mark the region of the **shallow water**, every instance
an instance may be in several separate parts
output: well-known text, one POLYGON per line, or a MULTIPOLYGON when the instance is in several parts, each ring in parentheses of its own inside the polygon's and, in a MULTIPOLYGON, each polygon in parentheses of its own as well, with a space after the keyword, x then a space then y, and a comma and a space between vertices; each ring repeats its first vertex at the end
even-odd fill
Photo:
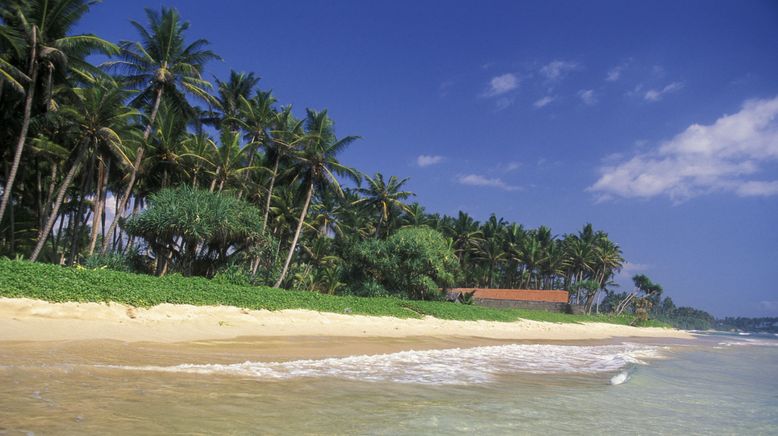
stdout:
POLYGON ((778 434, 778 341, 773 337, 705 335, 696 341, 639 342, 627 340, 605 343, 540 345, 458 340, 376 340, 301 339, 294 342, 264 340, 170 345, 105 343, 0 344, 0 434, 152 433, 217 434, 510 434, 533 433, 656 434, 681 433, 778 434), (347 356, 349 350, 372 354, 368 356, 347 356), (392 353, 375 356, 375 350, 388 348, 392 353))

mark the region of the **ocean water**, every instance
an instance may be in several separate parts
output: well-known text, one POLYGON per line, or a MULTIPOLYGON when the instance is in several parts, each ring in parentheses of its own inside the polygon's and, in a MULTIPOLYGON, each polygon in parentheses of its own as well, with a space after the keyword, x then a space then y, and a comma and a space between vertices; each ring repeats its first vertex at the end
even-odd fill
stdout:
POLYGON ((584 344, 507 344, 410 351, 414 343, 403 344, 404 351, 375 355, 275 360, 260 352, 252 359, 252 345, 239 343, 240 353, 225 347, 195 354, 171 350, 171 346, 146 344, 141 347, 118 344, 0 344, 0 434, 415 434, 778 434, 778 338, 772 335, 700 334, 698 340, 623 340, 584 344))

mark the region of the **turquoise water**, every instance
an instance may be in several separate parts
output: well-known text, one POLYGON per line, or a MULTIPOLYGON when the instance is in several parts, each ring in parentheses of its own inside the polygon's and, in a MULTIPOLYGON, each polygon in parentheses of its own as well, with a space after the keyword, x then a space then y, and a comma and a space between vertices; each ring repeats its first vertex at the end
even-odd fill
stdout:
POLYGON ((412 351, 373 356, 267 362, 255 361, 213 364, 180 363, 159 365, 123 364, 119 358, 105 358, 106 363, 84 362, 52 353, 46 362, 33 362, 0 353, 0 434, 158 433, 211 434, 702 434, 778 434, 778 341, 777 337, 704 334, 695 341, 638 342, 626 340, 594 345, 539 345, 517 344, 442 350, 412 351))

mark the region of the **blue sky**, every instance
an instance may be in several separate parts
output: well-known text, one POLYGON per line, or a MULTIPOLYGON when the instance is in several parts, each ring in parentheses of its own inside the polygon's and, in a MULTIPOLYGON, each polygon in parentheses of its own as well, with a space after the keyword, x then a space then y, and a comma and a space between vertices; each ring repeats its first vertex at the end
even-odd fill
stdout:
POLYGON ((462 209, 483 221, 491 213, 530 227, 546 224, 559 234, 577 231, 587 221, 622 245, 627 262, 622 279, 640 271, 660 283, 677 304, 697 306, 718 315, 778 315, 778 108, 778 3, 771 1, 537 2, 355 1, 264 2, 244 1, 104 1, 83 20, 79 29, 116 41, 137 38, 128 20, 145 21, 144 7, 175 6, 191 25, 191 37, 206 38, 225 60, 209 65, 208 75, 224 78, 231 69, 257 72, 262 89, 272 89, 282 103, 292 103, 297 110, 328 108, 340 134, 364 137, 343 155, 343 161, 365 172, 410 177, 409 187, 428 211, 453 214, 462 209))

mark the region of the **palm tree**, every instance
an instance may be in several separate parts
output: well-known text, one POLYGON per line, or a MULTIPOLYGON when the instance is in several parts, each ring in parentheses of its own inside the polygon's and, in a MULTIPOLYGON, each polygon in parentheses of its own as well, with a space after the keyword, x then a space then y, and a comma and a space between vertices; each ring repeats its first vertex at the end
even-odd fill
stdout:
POLYGON ((589 314, 593 305, 597 298, 599 291, 605 289, 615 274, 621 270, 624 261, 620 247, 608 239, 607 234, 598 231, 599 236, 596 241, 595 246, 595 263, 593 267, 593 279, 598 285, 596 292, 588 294, 585 303, 585 308, 589 314))
POLYGON ((329 198, 338 203, 332 207, 332 214, 335 218, 331 228, 341 240, 361 239, 365 239, 374 233, 370 217, 366 214, 364 209, 352 207, 360 198, 354 189, 343 189, 343 196, 333 195, 318 195, 325 203, 329 198))
POLYGON ((408 208, 402 201, 416 194, 409 191, 401 191, 402 186, 408 182, 408 178, 400 180, 395 176, 391 176, 387 183, 381 173, 376 173, 373 178, 367 177, 365 179, 368 185, 368 188, 358 188, 357 192, 365 196, 357 201, 355 205, 362 205, 378 213, 378 218, 375 231, 375 237, 380 239, 381 233, 382 225, 389 223, 393 213, 396 209, 402 212, 407 212, 408 208))
POLYGON ((274 106, 277 102, 276 98, 272 95, 272 91, 258 91, 253 98, 248 98, 241 95, 238 98, 238 112, 230 118, 235 120, 239 127, 243 129, 246 133, 245 141, 252 143, 263 144, 268 138, 268 130, 271 126, 277 115, 274 106))
POLYGON ((515 276, 518 271, 521 260, 521 256, 523 248, 527 235, 522 225, 514 223, 506 227, 504 238, 504 246, 505 256, 508 262, 507 272, 504 278, 504 283, 507 288, 511 288, 514 284, 515 276))
POLYGON ((499 236, 495 235, 496 236, 483 239, 478 242, 475 251, 478 260, 483 260, 487 264, 485 285, 490 288, 493 286, 494 280, 495 267, 504 259, 506 254, 504 250, 499 236))
MULTIPOLYGON (((131 120, 138 115, 135 110, 123 105, 128 93, 120 88, 114 81, 107 79, 96 79, 92 77, 87 87, 74 89, 78 97, 77 106, 67 106, 60 111, 73 123, 79 133, 76 139, 78 143, 73 164, 62 184, 45 225, 38 234, 38 241, 29 259, 35 261, 39 255, 57 218, 65 193, 83 160, 90 153, 98 157, 101 169, 98 173, 98 196, 100 196, 105 181, 106 161, 109 155, 114 155, 127 166, 129 162, 121 147, 123 139, 132 136, 131 120)), ((89 250, 93 252, 97 235, 96 230, 99 216, 102 214, 105 198, 104 193, 98 203, 103 203, 95 212, 89 250)))
MULTIPOLYGON (((88 10, 92 3, 86 0, 33 0, 28 2, 12 2, 10 6, 0 8, 1 18, 12 30, 4 31, 6 41, 10 42, 23 34, 25 53, 20 59, 20 63, 27 66, 26 78, 28 85, 26 91, 22 120, 12 164, 3 191, 3 195, 0 201, 0 221, 1 223, 13 191, 13 187, 25 146, 40 72, 46 76, 42 84, 46 106, 48 106, 55 77, 64 81, 69 71, 77 71, 81 73, 91 68, 84 58, 95 50, 109 55, 118 52, 118 47, 93 35, 67 35, 88 10)), ((7 67, 8 62, 3 62, 4 69, 12 79, 14 71, 7 67)), ((17 39, 14 45, 20 47, 17 39)), ((2 77, 7 80, 6 74, 2 77)))
POLYGON ((188 176, 191 180, 191 184, 193 188, 200 186, 201 179, 200 175, 209 171, 214 172, 213 165, 213 151, 219 149, 213 139, 206 132, 201 132, 194 134, 190 134, 181 143, 183 161, 182 165, 188 176))
POLYGON ((522 260, 524 264, 526 273, 522 281, 528 288, 537 287, 539 271, 540 266, 546 261, 546 257, 541 240, 537 238, 537 231, 531 231, 522 251, 522 260), (532 284, 533 278, 535 279, 535 285, 532 284))
POLYGON ((246 101, 261 78, 255 77, 254 73, 241 73, 231 70, 229 79, 225 82, 218 79, 215 79, 218 94, 215 103, 216 107, 220 112, 218 117, 212 117, 206 120, 218 127, 226 126, 232 131, 237 131, 239 127, 238 121, 241 108, 242 99, 246 101))
POLYGON ((403 227, 412 226, 417 226, 428 225, 430 222, 430 218, 427 214, 425 209, 422 205, 417 202, 414 202, 406 206, 405 212, 402 218, 403 227))
MULTIPOLYGON (((248 142, 249 149, 248 167, 254 166, 254 161, 260 147, 270 148, 269 129, 273 122, 277 118, 277 113, 274 107, 276 100, 271 91, 258 91, 255 96, 249 99, 240 94, 238 97, 238 113, 232 119, 237 125, 246 132, 244 139, 248 142)), ((267 199, 270 199, 272 195, 272 189, 270 189, 266 201, 265 210, 268 211, 267 199)), ((246 180, 251 174, 246 172, 246 180)), ((278 169, 276 165, 274 175, 278 169)), ((263 220, 263 231, 265 225, 263 220)))
POLYGON ((223 190, 225 183, 236 180, 238 176, 256 168, 246 166, 247 159, 245 157, 249 148, 240 144, 240 134, 237 132, 233 132, 225 128, 221 133, 221 146, 215 149, 212 154, 214 158, 212 164, 215 168, 213 180, 209 191, 213 191, 217 183, 219 193, 223 190))
POLYGON ((481 233, 482 237, 476 245, 475 250, 477 258, 487 263, 487 276, 485 280, 487 287, 493 287, 495 268, 504 259, 506 254, 503 248, 503 236, 505 232, 506 223, 501 217, 499 221, 493 213, 481 228, 481 233))
POLYGON ((354 169, 343 165, 337 160, 336 156, 357 139, 357 136, 348 136, 338 140, 334 131, 334 123, 328 116, 326 110, 318 112, 308 108, 305 123, 305 133, 300 152, 295 153, 293 166, 298 178, 300 178, 306 191, 303 207, 298 222, 281 274, 274 286, 278 287, 283 283, 296 248, 302 227, 313 195, 316 190, 323 191, 332 190, 342 197, 343 191, 336 176, 346 177, 356 182, 360 179, 359 173, 354 169))
MULTIPOLYGON (((28 83, 30 79, 22 70, 13 65, 12 58, 21 58, 26 51, 25 42, 20 32, 12 27, 5 25, 0 25, 0 101, 2 98, 2 94, 5 83, 8 83, 13 90, 22 95, 26 94, 24 84, 28 83)), ((0 20, 13 14, 6 6, 0 6, 0 20)))
POLYGON ((120 60, 105 62, 104 66, 119 71, 128 86, 141 91, 133 100, 133 106, 151 108, 144 134, 144 140, 148 139, 163 97, 169 100, 173 105, 189 115, 192 115, 192 109, 186 97, 188 95, 212 104, 216 103, 214 99, 208 92, 211 87, 210 83, 201 77, 204 67, 208 61, 220 59, 216 54, 204 48, 210 43, 204 39, 198 39, 187 45, 184 36, 189 27, 189 22, 182 22, 177 10, 163 7, 160 12, 147 8, 148 29, 134 19, 131 23, 139 33, 141 38, 141 42, 125 41, 120 42, 121 51, 120 60))
POLYGON ((345 197, 341 197, 332 192, 318 192, 318 201, 313 202, 310 208, 312 212, 310 222, 304 225, 309 228, 317 234, 317 238, 325 237, 328 235, 333 234, 341 238, 345 233, 340 221, 341 208, 345 197))
POLYGON ((457 218, 449 222, 444 228, 445 233, 453 239, 454 252, 458 256, 462 270, 467 272, 467 262, 469 255, 474 249, 483 236, 478 222, 465 212, 459 211, 457 218))
MULTIPOLYGON (((151 108, 143 137, 144 144, 138 149, 130 178, 120 201, 118 210, 124 210, 133 188, 138 173, 141 169, 145 143, 151 134, 163 96, 176 107, 190 114, 194 112, 187 99, 187 94, 213 104, 213 98, 207 91, 211 86, 209 82, 201 77, 206 62, 220 58, 216 54, 204 48, 210 43, 204 39, 198 39, 187 45, 184 33, 189 29, 189 22, 182 22, 176 9, 163 8, 159 12, 146 8, 146 13, 149 24, 148 29, 136 21, 130 21, 142 38, 140 42, 124 41, 120 43, 121 53, 120 60, 105 62, 104 66, 115 69, 124 74, 123 78, 130 87, 141 91, 133 100, 133 106, 151 108)), ((117 213, 105 238, 110 239, 120 217, 117 213)))
MULTIPOLYGON (((269 184, 263 216, 262 231, 264 231, 267 221, 275 182, 278 175, 279 166, 281 161, 285 157, 307 137, 303 133, 304 120, 299 120, 294 117, 291 106, 285 106, 276 115, 272 121, 273 123, 272 138, 266 145, 269 154, 272 158, 274 163, 269 184)), ((259 133, 257 129, 255 132, 259 133)))
POLYGON ((180 164, 184 161, 185 149, 183 145, 190 137, 187 128, 187 118, 183 113, 172 106, 170 102, 164 101, 160 107, 153 132, 146 142, 146 151, 141 165, 147 184, 153 187, 151 191, 176 185, 181 179, 186 177, 185 168, 180 164))

